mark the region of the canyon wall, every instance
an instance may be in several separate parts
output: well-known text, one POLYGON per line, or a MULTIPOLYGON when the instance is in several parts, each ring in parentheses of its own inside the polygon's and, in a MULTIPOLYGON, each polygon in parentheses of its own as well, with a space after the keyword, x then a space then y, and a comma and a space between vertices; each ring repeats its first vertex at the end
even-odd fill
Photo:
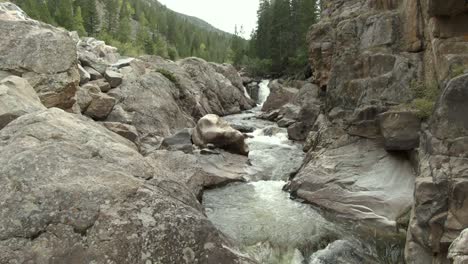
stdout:
MULTIPOLYGON (((333 148, 355 136, 384 142, 383 147, 392 151, 405 151, 412 161, 416 174, 413 205, 407 235, 405 258, 408 263, 451 263, 447 256, 450 246, 464 228, 468 228, 468 119, 466 115, 468 106, 468 2, 459 0, 446 1, 432 0, 323 0, 322 5, 322 17, 319 23, 311 27, 308 38, 310 59, 313 72, 312 82, 318 86, 322 93, 322 116, 312 128, 307 141, 308 148, 315 154, 319 148, 333 148), (423 120, 421 126, 416 119, 406 117, 413 114, 423 120), (414 125, 413 133, 402 131, 414 125)), ((303 185, 308 182, 298 179, 294 184, 303 185)), ((317 185, 315 181, 313 187, 308 186, 317 194, 317 185)), ((304 174, 304 167, 299 173, 299 177, 304 174)), ((310 159, 318 159, 312 153, 310 159)))

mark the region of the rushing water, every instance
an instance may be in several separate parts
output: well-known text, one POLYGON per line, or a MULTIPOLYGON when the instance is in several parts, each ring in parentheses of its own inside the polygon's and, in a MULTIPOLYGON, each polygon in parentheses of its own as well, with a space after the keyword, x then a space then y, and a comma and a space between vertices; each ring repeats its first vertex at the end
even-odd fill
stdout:
MULTIPOLYGON (((271 264, 315 264, 356 263, 379 263, 375 249, 356 239, 340 225, 327 220, 311 206, 291 200, 289 194, 281 190, 291 175, 298 170, 304 157, 302 146, 289 140, 286 129, 280 128, 274 123, 254 118, 269 94, 268 81, 262 81, 260 85, 258 107, 253 110, 224 118, 232 124, 246 126, 254 128, 254 132, 250 133, 247 140, 250 150, 249 157, 250 165, 246 170, 246 177, 249 183, 234 183, 221 188, 205 191, 203 199, 208 217, 219 229, 240 245, 241 250, 260 263, 271 264)), ((385 263, 399 263, 390 261, 385 263)))

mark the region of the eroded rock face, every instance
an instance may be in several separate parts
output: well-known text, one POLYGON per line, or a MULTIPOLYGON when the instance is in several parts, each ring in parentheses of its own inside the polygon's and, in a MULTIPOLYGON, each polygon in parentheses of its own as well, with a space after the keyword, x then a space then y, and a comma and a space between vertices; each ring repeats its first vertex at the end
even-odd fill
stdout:
POLYGON ((339 212, 338 216, 357 221, 361 224, 378 227, 389 230, 394 230, 397 218, 409 210, 412 204, 412 200, 414 180, 413 170, 409 161, 403 157, 387 153, 380 145, 370 140, 359 140, 334 148, 324 149, 308 156, 304 165, 294 179, 290 182, 288 189, 298 197, 333 212, 339 212))
POLYGON ((298 91, 296 88, 283 86, 278 80, 270 82, 269 86, 270 90, 270 94, 265 103, 263 104, 262 111, 268 112, 274 110, 279 109, 283 106, 291 102, 298 91))
POLYGON ((20 10, 15 6, 7 2, 5 3, 0 3, 0 35, 2 36, 0 40, 0 70, 13 73, 27 79, 37 92, 43 104, 47 107, 59 107, 65 109, 71 108, 74 103, 73 97, 80 81, 80 77, 77 65, 77 56, 75 43, 68 32, 40 22, 30 19, 20 10))
POLYGON ((465 229, 455 241, 454 241, 450 247, 449 253, 449 257, 453 262, 455 264, 460 264, 467 263, 468 261, 468 229, 465 229))
POLYGON ((408 233, 407 252, 407 261, 419 263, 418 258, 422 255, 429 259, 433 258, 436 263, 447 263, 447 254, 450 245, 463 229, 468 228, 468 199, 466 195, 468 191, 468 122, 464 113, 468 96, 467 75, 463 75, 450 81, 440 98, 428 129, 423 132, 420 157, 420 173, 416 181, 415 200, 410 228, 408 233))
POLYGON ((195 129, 192 136, 192 140, 194 144, 201 147, 205 147, 211 144, 219 148, 243 155, 248 155, 249 151, 247 144, 245 143, 245 139, 244 135, 240 132, 234 129, 225 121, 217 115, 209 114, 199 120, 195 129))
POLYGON ((25 79, 15 76, 10 76, 0 80, 0 130, 13 120, 23 115, 45 109, 35 91, 25 79))
POLYGON ((163 173, 165 166, 159 168, 140 155, 130 141, 85 118, 70 114, 58 109, 54 108, 22 116, 0 131, 0 182, 2 186, 0 214, 0 263, 63 263, 73 261, 79 263, 106 263, 110 261, 117 263, 208 263, 250 263, 230 249, 230 244, 203 215, 200 205, 184 184, 175 182, 163 173))

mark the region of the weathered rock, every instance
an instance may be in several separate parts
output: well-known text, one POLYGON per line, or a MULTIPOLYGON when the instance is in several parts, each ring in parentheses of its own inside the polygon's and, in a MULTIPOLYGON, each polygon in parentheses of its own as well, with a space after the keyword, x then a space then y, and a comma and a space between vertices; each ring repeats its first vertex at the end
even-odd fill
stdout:
POLYGON ((66 113, 58 109, 49 109, 20 117, 0 131, 0 183, 2 187, 0 214, 0 263, 64 263, 72 261, 79 263, 150 263, 252 263, 236 254, 224 237, 203 214, 199 203, 183 183, 177 183, 164 175, 166 164, 158 168, 138 153, 131 142, 86 118, 66 113))
POLYGON ((333 149, 324 149, 318 152, 310 152, 305 163, 287 188, 296 196, 308 202, 336 213, 340 217, 356 220, 365 225, 376 226, 390 230, 394 229, 396 225, 396 219, 410 208, 412 201, 414 178, 413 172, 410 162, 403 157, 387 153, 380 145, 368 140, 363 140, 333 149))
POLYGON ((51 26, 28 18, 24 13, 11 3, 5 2, 0 4, 0 35, 2 36, 0 40, 0 70, 14 73, 28 80, 31 85, 37 92, 43 104, 47 107, 59 107, 65 109, 71 108, 74 103, 73 98, 80 80, 77 64, 75 43, 66 31, 51 26))
POLYGON ((178 131, 173 135, 165 138, 164 139, 161 144, 161 149, 172 150, 170 151, 178 150, 182 151, 186 153, 192 153, 193 151, 192 136, 192 129, 188 128, 190 129, 185 129, 178 131))
POLYGON ((107 69, 111 64, 115 63, 119 60, 120 56, 117 52, 117 48, 106 45, 104 41, 100 41, 93 38, 84 38, 79 40, 76 46, 77 46, 78 56, 81 63, 84 66, 92 68, 98 72, 102 75, 104 75, 107 69))
POLYGON ((450 247, 448 256, 453 262, 453 264, 463 264, 468 262, 468 229, 465 229, 460 235, 452 244, 450 247))
POLYGON ((414 112, 406 111, 390 111, 379 115, 380 123, 380 130, 384 138, 385 142, 385 148, 390 151, 395 150, 399 151, 402 150, 410 150, 419 147, 419 133, 421 126, 421 121, 414 112))
POLYGON ((307 105, 304 105, 301 109, 297 118, 299 121, 292 125, 288 127, 288 137, 293 140, 302 141, 306 139, 309 133, 317 119, 319 115, 321 110, 319 105, 315 104, 315 102, 312 102, 307 105))
POLYGON ((26 80, 15 76, 10 76, 0 80, 0 130, 13 120, 23 115, 45 109, 45 108, 41 103, 39 98, 34 90, 26 80))
POLYGON ((104 77, 98 72, 92 68, 87 66, 83 67, 88 74, 89 72, 90 78, 91 81, 101 79, 104 77))
POLYGON ((215 146, 219 148, 225 149, 234 153, 244 155, 248 155, 249 151, 247 144, 245 143, 245 139, 244 135, 240 132, 234 129, 225 121, 217 115, 209 114, 199 120, 195 129, 192 136, 192 140, 194 144, 201 147, 205 147, 209 144, 213 144, 215 146))
POLYGON ((207 155, 202 153, 202 151, 191 154, 185 153, 181 151, 175 151, 159 150, 150 154, 148 157, 154 165, 160 168, 165 168, 160 172, 172 180, 181 183, 185 183, 192 192, 201 200, 204 189, 219 187, 234 182, 240 182, 245 181, 246 171, 247 157, 222 151, 207 155))
POLYGON ((120 69, 124 67, 130 66, 130 63, 135 59, 133 58, 123 58, 125 59, 120 59, 115 63, 114 63, 110 66, 117 69, 120 69))
POLYGON ((106 93, 110 90, 111 90, 111 85, 104 79, 97 79, 99 80, 95 80, 88 83, 96 86, 99 87, 100 91, 106 93))
POLYGON ((96 94, 91 94, 92 100, 89 105, 84 112, 84 114, 94 119, 99 120, 105 120, 112 110, 116 102, 115 98, 114 98, 102 93, 98 93, 96 94))
POLYGON ((115 71, 111 70, 106 70, 104 76, 106 80, 107 80, 111 87, 112 88, 118 87, 122 82, 123 75, 115 71))
POLYGON ((96 86, 90 83, 88 83, 82 87, 78 87, 75 97, 76 102, 80 108, 80 112, 85 112, 88 107, 91 103, 93 99, 92 95, 94 94, 98 94, 100 93, 100 89, 96 86))
POLYGON ((281 107, 290 102, 291 102, 298 91, 296 88, 286 87, 281 84, 280 84, 278 80, 277 80, 270 82, 269 86, 270 90, 270 94, 266 101, 263 105, 262 110, 266 112, 281 108, 281 107))
POLYGON ((78 67, 80 78, 80 85, 81 85, 85 84, 90 81, 91 77, 90 73, 89 73, 79 64, 78 63, 78 67))
POLYGON ((102 123, 106 128, 115 133, 127 139, 136 144, 140 143, 139 142, 139 136, 138 132, 135 127, 126 124, 115 122, 102 122, 102 123))

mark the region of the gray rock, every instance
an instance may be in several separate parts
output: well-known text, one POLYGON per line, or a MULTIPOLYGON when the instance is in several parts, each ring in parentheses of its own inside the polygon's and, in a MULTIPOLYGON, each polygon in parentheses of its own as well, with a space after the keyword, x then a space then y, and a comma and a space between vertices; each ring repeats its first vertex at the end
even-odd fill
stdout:
POLYGON ((199 120, 195 129, 192 136, 192 142, 196 145, 200 147, 205 147, 209 144, 212 144, 217 147, 235 153, 243 155, 248 155, 249 151, 247 144, 246 144, 244 135, 241 132, 234 129, 225 121, 217 115, 210 114, 212 115, 207 115, 199 120))
POLYGON ((16 76, 10 76, 0 80, 0 129, 4 128, 9 123, 20 116, 37 111, 45 109, 35 91, 26 80, 16 76))
POLYGON ((414 178, 413 170, 410 162, 403 157, 388 153, 376 143, 369 140, 363 140, 332 149, 324 149, 317 152, 309 152, 306 162, 287 188, 300 198, 308 202, 336 213, 340 217, 357 220, 365 226, 380 227, 382 232, 394 231, 396 224, 396 219, 410 208, 413 200, 414 178))
POLYGON ((279 127, 286 128, 292 125, 297 122, 294 120, 292 120, 287 118, 284 118, 280 119, 277 123, 279 127))
POLYGON ((298 91, 296 88, 286 87, 281 84, 280 84, 278 80, 273 80, 275 81, 270 82, 269 87, 271 92, 265 103, 263 104, 262 111, 268 112, 277 109, 279 109, 286 104, 291 102, 298 91))
POLYGON ((79 64, 78 63, 78 67, 80 78, 80 85, 81 85, 85 84, 90 81, 91 77, 90 73, 89 73, 79 64))
POLYGON ((88 72, 90 76, 90 80, 95 80, 102 79, 103 77, 100 73, 92 68, 91 67, 85 66, 84 68, 86 72, 88 72))
POLYGON ((88 119, 55 108, 22 116, 0 131, 0 183, 2 187, 0 217, 0 263, 11 263, 28 261, 32 263, 66 263, 72 260, 78 263, 168 263, 253 263, 238 255, 232 246, 204 215, 201 206, 183 182, 178 183, 165 175, 166 164, 160 167, 140 155, 131 142, 88 119))
POLYGON ((89 105, 84 112, 84 114, 94 119, 99 120, 105 120, 112 110, 116 102, 114 98, 102 93, 97 93, 99 94, 91 94, 92 100, 89 105))
POLYGON ((106 93, 111 90, 111 85, 104 79, 97 79, 99 80, 95 80, 88 83, 94 85, 96 85, 98 88, 99 86, 100 91, 106 93))
POLYGON ((177 150, 182 151, 186 153, 192 153, 193 151, 192 138, 192 131, 193 129, 188 128, 176 132, 174 135, 164 138, 164 139, 161 144, 161 149, 171 150, 172 151, 177 150))
POLYGON ((468 229, 465 229, 460 235, 451 245, 449 251, 448 257, 452 260, 454 264, 462 264, 467 262, 468 260, 468 229))
POLYGON ((87 84, 81 87, 78 87, 75 97, 76 102, 79 106, 81 110, 81 112, 85 112, 88 107, 91 103, 93 99, 92 95, 95 94, 99 94, 100 92, 99 88, 96 86, 90 83, 87 84))
POLYGON ((112 88, 118 87, 122 82, 123 80, 123 75, 119 73, 112 70, 106 70, 104 76, 112 88))
POLYGON ((106 128, 115 133, 127 139, 136 144, 140 143, 139 142, 139 136, 138 132, 135 127, 126 124, 115 122, 102 122, 102 123, 106 128))
POLYGON ((379 115, 380 123, 380 130, 384 138, 385 142, 385 148, 390 151, 395 150, 399 151, 402 150, 410 150, 419 147, 419 133, 421 126, 421 121, 414 112, 404 111, 390 111, 379 115))
POLYGON ((0 10, 5 10, 0 17, 0 35, 2 36, 0 40, 0 70, 12 72, 28 80, 31 85, 36 91, 46 107, 59 107, 65 109, 72 107, 74 103, 73 99, 80 80, 77 66, 76 53, 76 47, 74 42, 67 32, 49 25, 30 19, 16 8, 10 8, 7 6, 14 6, 10 3, 0 3, 0 10))
POLYGON ((130 66, 130 63, 135 59, 133 58, 127 58, 123 59, 119 59, 116 63, 111 64, 111 67, 118 69, 120 69, 124 67, 130 66))

